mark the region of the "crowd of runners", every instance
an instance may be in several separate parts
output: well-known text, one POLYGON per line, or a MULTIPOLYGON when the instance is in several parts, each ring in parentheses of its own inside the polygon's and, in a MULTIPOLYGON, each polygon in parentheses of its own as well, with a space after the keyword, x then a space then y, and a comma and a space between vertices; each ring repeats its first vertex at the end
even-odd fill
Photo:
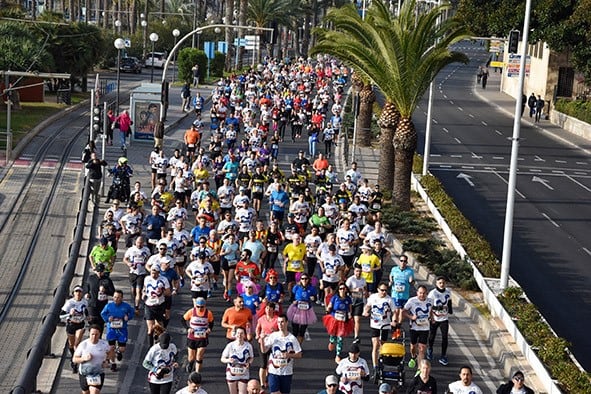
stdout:
MULTIPOLYGON (((452 313, 451 296, 444 277, 438 278, 435 290, 418 285, 416 296, 410 297, 415 278, 405 255, 392 256, 386 247, 390 241, 381 223, 382 194, 378 186, 365 180, 354 162, 346 172, 338 174, 331 163, 342 126, 342 112, 348 69, 333 59, 321 56, 313 60, 300 59, 289 64, 270 60, 256 69, 220 81, 212 92, 210 115, 205 117, 203 99, 198 95, 192 100, 196 120, 169 158, 160 142, 147 159, 151 167, 151 192, 145 192, 141 183, 136 181, 126 200, 114 198, 100 225, 100 241, 90 252, 91 275, 83 286, 76 286, 63 309, 73 370, 79 374, 82 392, 99 393, 105 378, 104 367, 117 372, 128 341, 127 323, 139 315, 145 320, 150 348, 143 361, 152 393, 170 393, 176 369, 188 372, 188 385, 177 393, 204 393, 201 383, 204 357, 212 330, 225 330, 227 344, 219 357, 225 368, 229 393, 290 393, 295 360, 303 356, 302 347, 311 324, 324 324, 327 344, 336 364, 327 363, 327 375, 326 392, 362 393, 364 382, 377 379, 381 345, 386 341, 410 339, 409 369, 419 366, 417 374, 426 390, 435 383, 429 372, 437 330, 443 336, 438 362, 447 366, 448 315, 452 313), (186 328, 186 363, 180 365, 180 344, 173 343, 166 329, 175 306, 175 296, 180 292, 190 292, 194 307, 182 312, 186 328), (129 288, 116 289, 109 275, 115 264, 125 264, 129 270, 129 288), (286 141, 306 140, 308 148, 286 161, 279 158, 286 141), (222 316, 215 316, 207 306, 211 297, 221 297, 229 304, 222 316), (361 341, 372 345, 370 365, 358 355, 361 341), (83 340, 86 320, 90 320, 90 338, 83 340), (370 326, 370 336, 362 338, 362 324, 370 326), (122 261, 117 261, 117 249, 125 248, 122 261), (401 322, 409 320, 409 330, 405 334, 401 322), (346 337, 351 337, 351 347, 343 348, 346 337), (392 271, 383 272, 395 257, 392 271)), ((379 391, 395 390, 386 383, 379 391)), ((131 166, 126 160, 120 160, 117 166, 131 166)))

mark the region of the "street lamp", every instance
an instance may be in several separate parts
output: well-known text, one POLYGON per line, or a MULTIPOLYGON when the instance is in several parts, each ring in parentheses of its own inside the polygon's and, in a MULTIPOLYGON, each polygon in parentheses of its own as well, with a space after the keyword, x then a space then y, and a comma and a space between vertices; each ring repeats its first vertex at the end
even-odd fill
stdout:
POLYGON ((151 57, 152 55, 151 74, 151 83, 153 83, 154 69, 154 52, 155 42, 158 41, 159 37, 157 33, 151 33, 149 37, 149 38, 152 43, 152 52, 151 57))
POLYGON ((197 47, 195 48, 199 49, 200 47, 200 36, 202 32, 203 31, 199 31, 196 33, 197 39, 197 47))
MULTIPOLYGON (((179 34, 180 36, 180 32, 178 29, 174 29, 172 32, 172 33, 174 37, 174 46, 172 47, 176 46, 177 41, 179 34)), ((173 68, 173 76, 172 80, 173 84, 175 80, 175 72, 176 70, 174 66, 173 68)), ((174 54, 174 59, 173 61, 175 64, 176 67, 176 50, 174 54)))
MULTIPOLYGON (((146 57, 146 51, 147 33, 146 35, 147 28, 147 24, 148 24, 146 20, 142 19, 141 24, 143 31, 143 54, 142 56, 144 61, 146 57)), ((142 16, 143 19, 143 14, 141 14, 142 16)))
POLYGON ((121 26, 121 21, 117 19, 117 20, 114 21, 114 24, 116 28, 117 33, 119 34, 121 29, 120 30, 121 26))
POLYGON ((119 105, 120 83, 120 65, 121 51, 125 46, 125 42, 122 38, 118 38, 114 41, 114 45, 117 50, 117 83, 116 104, 116 114, 120 113, 119 112, 119 105))

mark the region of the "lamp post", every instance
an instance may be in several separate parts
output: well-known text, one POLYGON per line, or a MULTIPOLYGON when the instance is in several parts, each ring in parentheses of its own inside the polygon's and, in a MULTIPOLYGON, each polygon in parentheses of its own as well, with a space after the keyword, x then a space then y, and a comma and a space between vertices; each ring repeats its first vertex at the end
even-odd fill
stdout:
POLYGON ((196 48, 199 49, 200 47, 200 36, 202 32, 203 31, 199 31, 196 33, 197 39, 197 44, 196 48))
MULTIPOLYGON (((178 29, 174 29, 172 32, 172 33, 174 37, 174 46, 172 47, 176 46, 177 41, 179 34, 180 36, 180 32, 178 29)), ((174 54, 174 61, 173 59, 174 64, 173 69, 173 74, 172 81, 174 84, 175 79, 175 75, 176 69, 175 70, 176 64, 176 51, 174 54)))
POLYGON ((116 29, 116 31, 119 35, 120 34, 121 26, 121 21, 118 19, 114 21, 114 25, 116 29))
POLYGON ((155 42, 158 41, 159 37, 157 33, 151 33, 149 37, 149 38, 152 43, 152 52, 151 57, 152 55, 151 70, 151 83, 153 83, 154 69, 154 52, 155 42))
POLYGON ((119 105, 120 83, 120 67, 121 51, 125 46, 125 42, 122 38, 118 38, 114 41, 114 45, 117 50, 117 81, 116 104, 116 114, 120 113, 119 112, 119 105))
MULTIPOLYGON (((142 19, 141 24, 143 31, 143 49, 142 60, 145 60, 146 56, 146 51, 147 33, 146 35, 147 28, 147 24, 148 24, 146 20, 142 19)), ((142 16, 144 15, 142 14, 141 14, 142 16)))

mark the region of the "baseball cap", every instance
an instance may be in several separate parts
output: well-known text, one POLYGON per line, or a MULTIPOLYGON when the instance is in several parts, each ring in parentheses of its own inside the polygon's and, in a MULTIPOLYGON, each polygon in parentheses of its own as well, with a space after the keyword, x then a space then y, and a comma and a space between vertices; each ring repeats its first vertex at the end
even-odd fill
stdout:
POLYGON ((195 302, 195 305, 198 306, 205 306, 206 304, 206 302, 204 298, 202 297, 198 297, 195 302))
POLYGON ((379 387, 379 393, 387 393, 391 392, 392 388, 391 387, 388 383, 382 383, 379 387))
POLYGON ((325 379, 325 385, 331 385, 333 384, 338 385, 339 382, 337 377, 334 375, 327 375, 325 379))
POLYGON ((73 290, 74 292, 79 291, 83 291, 83 290, 82 286, 78 285, 76 285, 73 290))

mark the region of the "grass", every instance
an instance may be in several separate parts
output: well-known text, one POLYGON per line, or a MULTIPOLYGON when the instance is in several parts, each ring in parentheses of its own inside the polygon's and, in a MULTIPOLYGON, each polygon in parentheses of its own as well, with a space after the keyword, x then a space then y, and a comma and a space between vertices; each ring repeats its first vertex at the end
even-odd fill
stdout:
MULTIPOLYGON (((41 122, 56 113, 68 107, 68 106, 62 103, 59 104, 55 102, 55 95, 46 94, 46 102, 21 102, 21 110, 16 110, 12 109, 11 114, 11 128, 13 132, 13 147, 15 147, 22 138, 41 122)), ((72 96, 72 106, 88 98, 89 93, 74 93, 72 96)), ((5 109, 0 112, 0 131, 5 133, 7 125, 7 114, 5 109)), ((0 149, 6 148, 6 134, 0 135, 0 149)))

